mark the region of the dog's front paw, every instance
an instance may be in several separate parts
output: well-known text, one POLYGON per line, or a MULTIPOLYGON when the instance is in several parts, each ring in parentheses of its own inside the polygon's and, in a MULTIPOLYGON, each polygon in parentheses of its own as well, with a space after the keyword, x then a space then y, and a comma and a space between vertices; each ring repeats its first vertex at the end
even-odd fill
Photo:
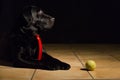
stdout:
POLYGON ((43 53, 43 59, 38 63, 44 67, 44 69, 51 70, 69 70, 70 69, 70 65, 66 63, 52 57, 45 53, 43 53))

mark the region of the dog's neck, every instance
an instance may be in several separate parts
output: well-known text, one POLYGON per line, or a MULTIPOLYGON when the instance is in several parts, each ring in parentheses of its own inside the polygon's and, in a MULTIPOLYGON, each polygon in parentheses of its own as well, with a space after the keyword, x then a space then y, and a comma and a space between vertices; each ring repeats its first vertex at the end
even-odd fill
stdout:
POLYGON ((20 28, 20 31, 24 34, 36 35, 38 31, 38 29, 33 26, 27 27, 24 26, 20 28))

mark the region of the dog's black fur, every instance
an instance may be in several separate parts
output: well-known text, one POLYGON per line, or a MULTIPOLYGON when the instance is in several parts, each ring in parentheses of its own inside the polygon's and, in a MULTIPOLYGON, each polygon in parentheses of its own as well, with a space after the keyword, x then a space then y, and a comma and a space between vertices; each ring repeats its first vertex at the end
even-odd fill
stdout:
POLYGON ((32 68, 42 69, 51 70, 66 70, 70 69, 70 65, 66 63, 62 62, 59 60, 54 58, 47 54, 47 53, 43 48, 43 51, 42 60, 37 60, 37 55, 38 49, 37 42, 35 36, 35 34, 41 34, 39 33, 43 30, 52 28, 52 27, 54 23, 55 18, 52 17, 46 14, 41 10, 37 7, 33 6, 28 6, 24 8, 23 12, 23 16, 26 22, 27 23, 23 26, 18 27, 13 30, 12 35, 10 39, 11 42, 10 46, 11 54, 10 58, 11 56, 12 58, 13 63, 14 61, 13 66, 17 67, 32 68))

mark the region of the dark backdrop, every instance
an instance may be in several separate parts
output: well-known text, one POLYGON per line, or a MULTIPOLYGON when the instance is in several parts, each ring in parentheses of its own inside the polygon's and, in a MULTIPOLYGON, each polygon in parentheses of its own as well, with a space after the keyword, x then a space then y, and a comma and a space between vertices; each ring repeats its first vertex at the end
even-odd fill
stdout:
POLYGON ((120 41, 120 17, 120 1, 112 0, 1 0, 0 3, 0 36, 1 42, 4 36, 8 34, 10 34, 9 33, 13 27, 17 27, 16 21, 17 21, 23 7, 27 5, 36 5, 42 8, 44 12, 45 12, 56 18, 56 21, 54 26, 51 30, 47 31, 42 34, 44 44, 45 43, 119 43, 120 41))

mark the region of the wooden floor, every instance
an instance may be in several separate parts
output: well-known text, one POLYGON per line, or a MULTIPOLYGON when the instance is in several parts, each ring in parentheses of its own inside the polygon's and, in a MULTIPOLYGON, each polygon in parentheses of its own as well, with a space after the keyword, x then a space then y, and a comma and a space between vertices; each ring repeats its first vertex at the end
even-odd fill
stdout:
POLYGON ((71 65, 71 69, 69 70, 61 70, 53 71, 41 70, 37 69, 15 68, 7 66, 0 65, 0 80, 99 80, 97 79, 102 80, 120 80, 120 44, 44 44, 44 46, 48 52, 48 54, 52 55, 52 56, 57 58, 61 60, 62 61, 69 63, 71 65), (96 62, 97 66, 98 67, 94 70, 96 71, 87 71, 82 69, 84 69, 84 65, 87 60, 93 60, 96 62))

